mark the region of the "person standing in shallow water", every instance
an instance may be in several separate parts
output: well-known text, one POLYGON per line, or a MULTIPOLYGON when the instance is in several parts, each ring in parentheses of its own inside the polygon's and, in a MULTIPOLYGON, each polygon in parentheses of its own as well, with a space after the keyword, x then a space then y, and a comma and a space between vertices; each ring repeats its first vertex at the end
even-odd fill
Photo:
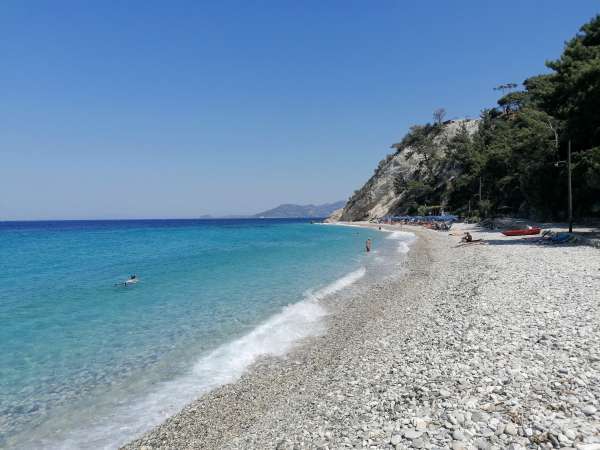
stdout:
POLYGON ((370 252, 371 250, 372 245, 372 241, 369 237, 369 239, 367 239, 366 244, 366 252, 370 252))

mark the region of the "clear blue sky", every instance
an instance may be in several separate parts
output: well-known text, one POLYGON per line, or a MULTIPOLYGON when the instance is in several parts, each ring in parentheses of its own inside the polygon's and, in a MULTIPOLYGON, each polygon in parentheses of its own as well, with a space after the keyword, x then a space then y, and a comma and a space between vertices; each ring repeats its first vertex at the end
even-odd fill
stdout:
POLYGON ((379 161, 412 124, 428 122, 435 107, 446 107, 449 118, 476 117, 481 109, 493 105, 498 94, 491 89, 503 82, 518 82, 544 70, 544 61, 559 56, 564 42, 600 9, 598 0, 484 1, 261 1, 85 2, 4 0, 0 5, 0 219, 186 217, 208 214, 253 213, 284 202, 317 203, 345 199, 366 181, 379 161))

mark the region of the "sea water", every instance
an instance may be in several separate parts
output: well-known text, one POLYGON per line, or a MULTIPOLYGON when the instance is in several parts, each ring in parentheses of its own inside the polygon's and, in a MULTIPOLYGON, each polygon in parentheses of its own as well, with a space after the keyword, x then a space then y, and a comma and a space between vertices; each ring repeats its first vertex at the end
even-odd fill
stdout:
POLYGON ((213 388, 236 380, 260 355, 283 355, 301 338, 324 332, 325 298, 350 287, 364 276, 395 272, 391 251, 406 252, 413 235, 391 234, 388 239, 373 229, 318 225, 299 220, 142 220, 114 221, 6 222, 0 224, 0 448, 115 448, 151 428, 195 398, 213 388), (374 239, 374 251, 368 254, 363 249, 367 238, 374 239), (140 282, 126 287, 121 283, 135 273, 140 282))

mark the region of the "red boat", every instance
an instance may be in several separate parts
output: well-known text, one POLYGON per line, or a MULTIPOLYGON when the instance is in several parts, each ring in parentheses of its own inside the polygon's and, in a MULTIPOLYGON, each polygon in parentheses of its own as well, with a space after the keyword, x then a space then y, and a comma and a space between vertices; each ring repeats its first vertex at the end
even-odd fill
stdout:
POLYGON ((502 232, 503 235, 508 236, 515 236, 532 235, 536 235, 540 233, 541 229, 542 228, 536 227, 529 227, 525 229, 506 230, 502 232))

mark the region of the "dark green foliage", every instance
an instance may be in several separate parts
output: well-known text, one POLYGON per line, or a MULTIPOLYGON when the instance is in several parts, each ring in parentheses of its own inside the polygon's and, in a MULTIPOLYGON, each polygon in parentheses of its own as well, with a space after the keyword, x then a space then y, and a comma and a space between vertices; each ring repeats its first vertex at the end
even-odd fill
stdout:
POLYGON ((499 106, 503 108, 504 112, 508 114, 512 112, 518 111, 527 101, 527 93, 520 91, 516 92, 512 92, 504 96, 498 100, 499 106))
POLYGON ((439 202, 449 210, 461 213, 477 210, 483 216, 506 213, 542 218, 564 218, 566 211, 566 167, 555 162, 566 159, 567 141, 572 141, 574 211, 577 216, 600 216, 600 15, 581 28, 580 33, 567 43, 560 59, 546 63, 553 72, 528 78, 523 84, 524 90, 513 91, 517 86, 511 82, 496 89, 507 93, 498 100, 499 107, 482 112, 478 130, 471 136, 464 127, 445 146, 442 156, 434 143, 441 129, 438 124, 413 127, 396 149, 419 156, 419 182, 412 184, 399 180, 396 187, 398 193, 404 192, 408 205, 415 210, 421 205, 439 202), (445 181, 438 179, 440 173, 451 174, 445 181))
POLYGON ((551 85, 545 95, 545 103, 549 113, 565 121, 571 138, 582 148, 591 148, 600 145, 600 79, 600 15, 581 28, 581 32, 568 42, 562 55, 558 60, 548 62, 547 66, 554 71, 549 79, 551 85))
POLYGON ((580 215, 584 214, 599 217, 600 215, 600 147, 596 147, 588 151, 577 153, 574 157, 574 162, 573 179, 579 181, 573 185, 574 192, 574 197, 576 200, 575 209, 580 215))
POLYGON ((407 157, 414 157, 417 165, 416 178, 407 179, 403 176, 399 176, 395 181, 395 190, 398 195, 402 194, 403 206, 398 212, 414 214, 418 213, 420 207, 434 203, 438 203, 443 192, 443 186, 440 186, 440 173, 445 161, 435 141, 443 128, 440 123, 421 126, 413 126, 407 134, 399 144, 394 145, 398 152, 405 152, 407 157))
POLYGON ((463 211, 470 199, 473 205, 478 205, 483 215, 502 212, 539 217, 550 217, 558 214, 562 207, 561 186, 555 182, 560 174, 554 164, 558 157, 556 147, 553 119, 542 111, 528 107, 521 107, 508 114, 498 114, 492 110, 483 112, 478 131, 470 138, 459 133, 451 142, 449 146, 455 158, 461 157, 461 173, 456 176, 450 189, 448 205, 451 209, 463 211), (478 196, 481 183, 481 198, 478 196))

